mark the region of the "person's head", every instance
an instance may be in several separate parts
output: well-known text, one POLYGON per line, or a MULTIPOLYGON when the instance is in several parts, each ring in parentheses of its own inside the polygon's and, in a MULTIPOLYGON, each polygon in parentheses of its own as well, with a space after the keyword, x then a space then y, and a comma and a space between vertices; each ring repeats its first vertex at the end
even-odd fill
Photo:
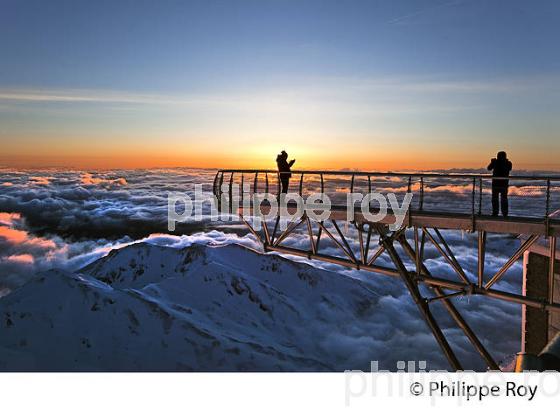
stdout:
POLYGON ((288 157, 288 153, 287 155, 286 151, 282 150, 280 154, 281 157, 286 158, 288 157))
POLYGON ((503 160, 507 159, 507 155, 505 151, 501 151, 497 153, 497 159, 499 160, 503 160))

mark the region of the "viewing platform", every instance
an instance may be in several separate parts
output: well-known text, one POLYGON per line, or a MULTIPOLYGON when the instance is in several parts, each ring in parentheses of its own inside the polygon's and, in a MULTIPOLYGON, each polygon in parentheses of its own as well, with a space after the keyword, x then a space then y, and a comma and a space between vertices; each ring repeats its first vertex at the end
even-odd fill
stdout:
POLYGON ((402 281, 452 368, 457 370, 465 369, 442 330, 431 306, 440 302, 490 369, 501 368, 462 316, 452 300, 457 297, 472 296, 495 299, 523 305, 521 352, 526 355, 538 353, 558 331, 560 324, 560 305, 557 239, 560 231, 560 177, 537 175, 513 175, 505 179, 485 174, 367 172, 349 171, 294 171, 287 173, 263 169, 220 169, 215 175, 213 191, 221 213, 238 215, 266 252, 272 251, 331 263, 354 269, 390 276, 402 281), (500 238, 496 234, 509 234, 519 239, 521 246, 508 252, 511 256, 504 262, 488 264, 486 258, 488 244, 500 238), (474 245, 472 235, 465 235, 462 246, 476 262, 476 266, 467 268, 455 255, 443 230, 457 230, 476 233, 474 245), (492 203, 492 182, 508 180, 508 216, 494 215, 492 203), (314 219, 311 211, 301 213, 301 204, 326 194, 330 203, 328 217, 323 220, 314 219), (298 194, 286 204, 288 224, 280 224, 281 217, 273 211, 289 173, 290 178, 287 193, 298 194), (525 261, 519 290, 504 285, 504 276, 524 256, 525 261), (434 273, 425 264, 427 250, 443 258, 445 266, 434 273), (386 197, 391 205, 385 211, 386 197), (411 202, 402 208, 406 198, 411 202), (378 217, 372 222, 372 214, 378 217))
MULTIPOLYGON (((412 200, 404 221, 408 227, 418 227, 480 231, 521 235, 560 236, 560 182, 560 177, 552 176, 515 175, 508 178, 500 178, 485 174, 366 172, 340 171, 291 171, 289 193, 298 193, 304 200, 313 194, 320 193, 328 195, 331 202, 331 220, 346 220, 348 212, 346 193, 368 194, 374 192, 382 194, 394 193, 401 204, 406 193, 412 193, 412 200), (509 180, 509 217, 492 216, 492 180, 509 180)), ((234 202, 231 188, 235 184, 240 187, 237 208, 243 210, 243 199, 248 195, 268 193, 276 195, 280 192, 280 173, 274 170, 223 169, 218 171, 214 180, 214 193, 220 199, 225 187, 229 192, 230 203, 234 202), (248 189, 242 190, 243 185, 248 189)), ((367 223, 360 207, 354 207, 354 221, 367 223)), ((390 208, 386 217, 381 223, 390 224, 396 221, 390 208)), ((261 204, 262 213, 266 215, 269 211, 269 205, 261 204)), ((288 203, 288 207, 294 208, 295 203, 288 203)), ((371 212, 379 211, 374 207, 370 207, 371 212)))

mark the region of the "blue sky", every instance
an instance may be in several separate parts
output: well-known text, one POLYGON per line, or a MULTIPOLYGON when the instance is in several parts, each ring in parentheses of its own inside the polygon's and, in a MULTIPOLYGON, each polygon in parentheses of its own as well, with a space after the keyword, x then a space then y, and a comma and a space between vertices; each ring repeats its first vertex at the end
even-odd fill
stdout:
POLYGON ((311 164, 338 167, 343 154, 351 163, 354 151, 356 167, 369 167, 364 149, 373 152, 372 167, 397 167, 390 162, 403 150, 409 150, 412 167, 445 166, 442 156, 461 166, 476 165, 499 148, 509 149, 525 167, 558 168, 558 143, 560 104, 560 1, 417 0, 413 1, 52 1, 0 0, 0 139, 11 158, 39 157, 63 162, 77 157, 108 157, 107 144, 111 144, 115 156, 129 154, 147 160, 149 152, 159 159, 174 158, 172 164, 198 164, 193 157, 204 158, 213 165, 222 162, 234 163, 241 155, 263 162, 267 152, 292 147, 292 152, 309 158, 311 164), (233 139, 249 146, 233 148, 227 142, 233 139), (413 155, 421 153, 423 163, 413 163, 413 155), (318 144, 331 154, 316 155, 318 144))

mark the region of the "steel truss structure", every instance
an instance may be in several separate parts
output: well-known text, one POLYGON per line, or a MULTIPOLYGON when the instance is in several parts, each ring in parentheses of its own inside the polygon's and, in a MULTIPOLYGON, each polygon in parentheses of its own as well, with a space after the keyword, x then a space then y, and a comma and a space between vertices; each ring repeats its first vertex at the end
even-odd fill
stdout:
MULTIPOLYGON (((388 227, 392 220, 370 223, 357 211, 354 219, 343 229, 338 225, 344 219, 341 212, 333 212, 328 220, 318 221, 304 212, 302 216, 292 221, 282 230, 279 216, 270 221, 262 220, 258 231, 244 215, 242 206, 236 207, 240 218, 248 229, 262 245, 264 252, 278 252, 331 263, 354 269, 386 275, 402 281, 452 368, 456 370, 463 370, 464 368, 433 314, 431 306, 437 303, 441 304, 491 370, 500 370, 499 366, 453 303, 453 299, 465 295, 476 295, 528 306, 549 311, 560 311, 560 304, 553 302, 554 264, 556 257, 556 238, 559 230, 553 231, 546 220, 546 232, 527 233, 520 246, 496 272, 485 272, 485 257, 488 240, 488 231, 473 223, 471 231, 477 231, 478 243, 476 250, 478 258, 476 280, 470 280, 442 233, 442 229, 462 229, 462 225, 450 226, 448 215, 423 215, 410 209, 402 227, 393 233, 388 227), (495 289, 506 273, 523 254, 542 236, 548 240, 551 261, 548 274, 549 297, 545 300, 534 299, 527 296, 495 289), (431 244, 447 263, 449 272, 454 279, 438 277, 430 272, 425 263, 425 249, 427 244, 431 244), (287 239, 297 234, 300 240, 303 234, 308 244, 306 249, 285 244, 287 239), (377 263, 383 254, 392 262, 392 267, 383 266, 377 263), (334 255, 331 247, 321 246, 324 242, 324 238, 328 238, 338 252, 334 255), (352 248, 349 243, 350 238, 357 238, 358 250, 352 248)), ((224 171, 219 171, 216 177, 215 192, 218 202, 224 199, 221 189, 224 171)), ((266 215, 271 207, 260 204, 261 215, 266 215)), ((489 227, 496 227, 502 223, 491 218, 489 227)), ((255 181, 253 192, 257 192, 257 185, 255 181)), ((507 232, 507 227, 496 231, 507 232)), ((265 188, 268 193, 268 180, 265 188)))

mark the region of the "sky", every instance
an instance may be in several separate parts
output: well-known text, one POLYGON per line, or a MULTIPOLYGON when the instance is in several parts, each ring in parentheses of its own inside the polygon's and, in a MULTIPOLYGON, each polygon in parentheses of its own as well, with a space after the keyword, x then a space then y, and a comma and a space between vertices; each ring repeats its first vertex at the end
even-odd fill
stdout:
POLYGON ((275 168, 275 155, 284 148, 301 168, 388 170, 484 167, 497 150, 506 150, 516 169, 560 170, 560 46, 560 2, 511 0, 275 1, 165 1, 0 0, 0 165, 22 167, 64 166, 84 168, 124 168, 178 166, 211 167, 275 168))

